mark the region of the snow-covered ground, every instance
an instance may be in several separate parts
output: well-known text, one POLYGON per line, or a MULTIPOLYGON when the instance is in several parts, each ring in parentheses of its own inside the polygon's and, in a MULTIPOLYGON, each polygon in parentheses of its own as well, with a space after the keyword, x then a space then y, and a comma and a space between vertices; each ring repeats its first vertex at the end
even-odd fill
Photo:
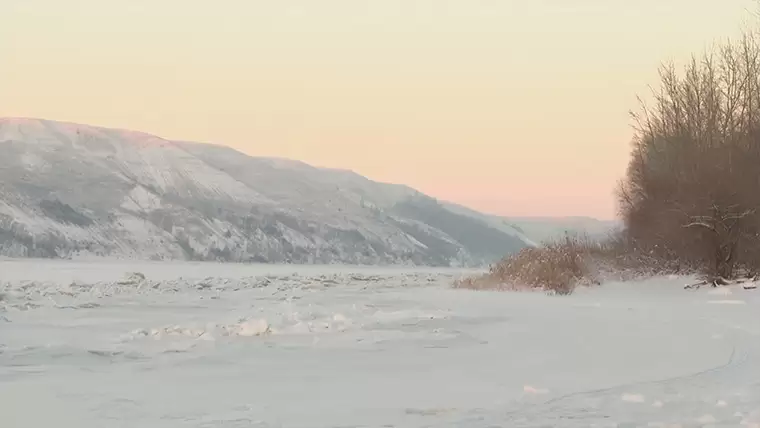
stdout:
POLYGON ((610 283, 563 298, 531 293, 490 293, 451 289, 451 284, 463 271, 332 267, 47 262, 7 260, 0 263, 0 427, 106 428, 111 427, 521 427, 550 426, 566 427, 749 426, 760 421, 760 292, 735 288, 684 291, 685 278, 668 278, 626 284, 610 283))

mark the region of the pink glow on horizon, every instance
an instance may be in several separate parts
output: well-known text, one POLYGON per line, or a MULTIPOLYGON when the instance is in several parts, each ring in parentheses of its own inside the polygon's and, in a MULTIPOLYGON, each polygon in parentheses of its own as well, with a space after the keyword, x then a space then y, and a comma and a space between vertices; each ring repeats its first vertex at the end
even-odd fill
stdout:
POLYGON ((26 116, 140 131, 164 138, 225 144, 251 155, 297 159, 318 166, 351 169, 374 180, 405 184, 436 197, 500 215, 615 217, 614 189, 625 171, 631 135, 629 110, 637 108, 637 95, 648 95, 648 85, 656 83, 658 64, 669 59, 682 61, 718 39, 734 36, 756 7, 754 0, 643 0, 637 1, 567 0, 379 0, 297 0, 289 1, 229 0, 224 7, 206 0, 132 0, 124 3, 90 0, 8 0, 0 19, 1 95, 0 116, 26 116))

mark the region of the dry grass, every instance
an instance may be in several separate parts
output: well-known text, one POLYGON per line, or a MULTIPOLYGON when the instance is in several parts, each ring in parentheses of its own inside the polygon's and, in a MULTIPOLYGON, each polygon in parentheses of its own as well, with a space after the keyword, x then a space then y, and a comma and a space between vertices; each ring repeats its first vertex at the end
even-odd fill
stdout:
POLYGON ((455 283, 454 287, 479 290, 521 291, 528 290, 538 290, 553 294, 566 295, 572 294, 576 287, 595 285, 606 279, 626 280, 662 274, 693 272, 690 266, 683 266, 675 259, 670 259, 640 249, 618 237, 611 237, 601 243, 584 236, 566 236, 563 240, 547 243, 541 247, 525 249, 504 259, 491 267, 487 274, 477 277, 466 278, 455 283))
POLYGON ((566 295, 572 293, 576 286, 595 283, 596 279, 589 260, 589 244, 582 239, 567 237, 564 241, 553 242, 541 247, 524 249, 516 254, 507 257, 491 267, 489 273, 479 277, 467 278, 456 283, 454 287, 481 290, 542 290, 556 294, 566 295))

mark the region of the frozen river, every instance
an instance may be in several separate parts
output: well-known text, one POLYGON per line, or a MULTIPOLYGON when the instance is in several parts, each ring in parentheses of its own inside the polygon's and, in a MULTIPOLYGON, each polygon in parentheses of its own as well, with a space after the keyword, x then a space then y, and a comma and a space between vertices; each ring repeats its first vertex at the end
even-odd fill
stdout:
POLYGON ((106 428, 111 427, 581 427, 753 426, 760 423, 760 292, 733 288, 684 292, 685 277, 622 284, 613 282, 563 298, 533 293, 491 293, 451 289, 451 283, 466 271, 443 270, 197 264, 40 262, 7 260, 0 263, 0 427, 106 428))

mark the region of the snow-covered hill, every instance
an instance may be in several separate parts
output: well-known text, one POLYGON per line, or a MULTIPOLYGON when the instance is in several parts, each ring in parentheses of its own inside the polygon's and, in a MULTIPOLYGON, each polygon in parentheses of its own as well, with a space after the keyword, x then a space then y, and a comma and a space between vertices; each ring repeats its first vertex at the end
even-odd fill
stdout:
POLYGON ((603 220, 587 217, 509 217, 501 220, 506 225, 521 232, 531 240, 540 243, 561 239, 565 234, 576 235, 585 235, 592 238, 603 239, 622 229, 622 222, 615 220, 603 220))
POLYGON ((374 182, 349 171, 316 168, 297 161, 251 157, 223 146, 166 140, 143 133, 32 119, 0 119, 0 255, 19 257, 109 257, 158 260, 177 259, 259 262, 463 265, 485 264, 532 243, 521 232, 476 212, 436 201, 408 187, 374 182))

